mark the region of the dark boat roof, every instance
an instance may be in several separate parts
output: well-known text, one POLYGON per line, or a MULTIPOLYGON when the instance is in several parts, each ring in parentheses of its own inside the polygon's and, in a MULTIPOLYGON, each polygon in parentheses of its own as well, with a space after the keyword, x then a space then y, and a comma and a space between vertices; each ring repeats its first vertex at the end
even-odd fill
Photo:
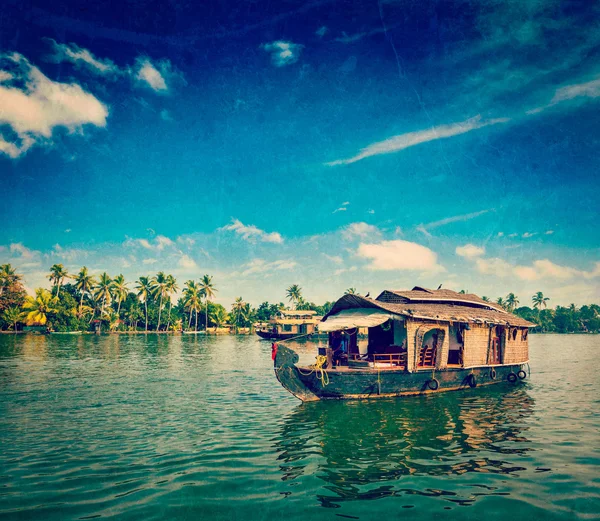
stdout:
POLYGON ((373 308, 380 309, 403 316, 426 320, 453 322, 506 325, 524 327, 532 327, 536 325, 503 309, 495 304, 488 302, 473 294, 464 294, 446 289, 433 290, 419 287, 415 287, 411 290, 385 290, 375 299, 349 294, 343 296, 335 303, 331 310, 323 319, 336 314, 345 309, 362 308, 373 308))

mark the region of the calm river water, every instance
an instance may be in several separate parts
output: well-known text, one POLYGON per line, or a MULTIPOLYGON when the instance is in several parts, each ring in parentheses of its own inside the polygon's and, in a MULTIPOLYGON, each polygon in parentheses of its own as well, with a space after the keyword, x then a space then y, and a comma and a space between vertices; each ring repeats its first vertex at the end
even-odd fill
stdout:
POLYGON ((0 518, 50 521, 100 518, 185 520, 400 519, 594 519, 600 518, 600 419, 599 336, 531 336, 531 377, 526 384, 387 401, 322 402, 303 405, 278 385, 272 370, 269 343, 251 337, 139 336, 0 336, 0 518))

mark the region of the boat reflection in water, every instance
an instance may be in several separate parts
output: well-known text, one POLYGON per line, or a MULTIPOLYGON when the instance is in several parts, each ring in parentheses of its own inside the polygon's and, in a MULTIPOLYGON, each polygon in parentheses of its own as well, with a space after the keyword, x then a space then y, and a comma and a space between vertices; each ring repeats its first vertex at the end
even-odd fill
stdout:
POLYGON ((534 403, 525 388, 516 388, 509 392, 483 389, 469 395, 447 394, 408 400, 342 401, 307 403, 299 406, 287 417, 276 445, 283 481, 295 482, 315 476, 324 482, 315 493, 320 504, 325 507, 338 507, 345 502, 412 495, 412 502, 419 502, 414 495, 436 497, 461 505, 470 505, 482 496, 510 494, 503 485, 506 475, 526 470, 523 461, 531 448, 526 435, 534 403))

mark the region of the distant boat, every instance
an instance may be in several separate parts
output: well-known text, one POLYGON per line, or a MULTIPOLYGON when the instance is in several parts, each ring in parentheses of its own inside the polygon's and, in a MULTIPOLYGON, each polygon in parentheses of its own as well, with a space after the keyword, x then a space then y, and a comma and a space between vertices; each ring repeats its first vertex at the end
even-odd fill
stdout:
POLYGON ((311 310, 280 310, 277 316, 272 318, 267 325, 261 327, 257 327, 255 331, 258 336, 264 339, 273 340, 281 340, 306 335, 313 335, 316 331, 316 327, 321 317, 317 316, 315 311, 311 310))
POLYGON ((55 332, 53 331, 49 333, 53 335, 80 335, 84 333, 81 331, 63 332, 55 332))
POLYGON ((409 291, 384 291, 375 299, 348 294, 340 298, 319 324, 319 332, 329 332, 328 347, 319 347, 316 364, 298 366, 299 355, 283 343, 272 345, 275 374, 284 388, 301 400, 369 398, 407 396, 463 389, 506 382, 515 383, 526 378, 529 371, 528 330, 535 325, 472 294, 461 294, 446 289, 434 290, 415 287, 409 291), (357 333, 360 328, 368 328, 368 338, 361 340, 357 333))

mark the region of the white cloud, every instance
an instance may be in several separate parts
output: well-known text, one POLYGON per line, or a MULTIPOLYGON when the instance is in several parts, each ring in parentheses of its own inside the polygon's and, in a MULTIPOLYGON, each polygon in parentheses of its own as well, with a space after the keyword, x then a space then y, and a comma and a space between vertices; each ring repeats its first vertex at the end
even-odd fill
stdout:
POLYGON ((328 28, 326 26, 322 26, 314 33, 321 38, 328 32, 328 28))
POLYGON ((175 242, 169 238, 162 235, 158 235, 154 238, 149 240, 147 239, 128 239, 124 244, 131 246, 140 246, 148 250, 159 251, 163 251, 165 248, 174 246, 175 242))
POLYGON ((522 234, 523 239, 524 238, 529 238, 534 236, 537 235, 537 232, 526 232, 522 234))
POLYGON ((373 244, 361 243, 357 251, 358 256, 371 260, 369 268, 373 270, 414 270, 432 272, 446 271, 437 262, 437 257, 436 253, 426 247, 419 244, 402 240, 391 240, 373 244))
POLYGON ((136 69, 135 78, 155 91, 167 91, 168 87, 166 81, 165 76, 163 75, 166 62, 162 62, 163 64, 160 68, 164 69, 160 72, 148 58, 138 58, 136 65, 136 69))
POLYGON ((173 119, 169 111, 165 109, 163 109, 160 113, 160 115, 161 119, 168 122, 172 122, 173 120, 173 119))
POLYGON ((277 232, 266 232, 253 225, 244 225, 239 219, 233 219, 231 224, 225 226, 219 229, 226 231, 233 231, 243 239, 250 242, 254 242, 256 241, 280 244, 284 242, 282 236, 277 232))
POLYGON ((14 76, 10 73, 9 72, 0 70, 0 83, 3 82, 11 80, 14 76))
POLYGON ((298 61, 300 55, 303 47, 303 45, 285 41, 274 41, 274 42, 263 44, 261 48, 270 53, 272 64, 277 67, 280 67, 292 64, 298 61))
POLYGON ((179 266, 185 269, 192 269, 197 268, 197 265, 195 261, 189 256, 185 254, 183 255, 182 255, 178 262, 179 266))
POLYGON ((497 237, 502 237, 504 236, 504 232, 498 232, 497 237))
POLYGON ((482 120, 480 116, 477 116, 462 122, 446 125, 441 125, 425 130, 410 132, 392 137, 382 141, 374 143, 361 150, 359 154, 346 159, 341 159, 326 163, 329 166, 333 166, 350 164, 372 156, 397 152, 419 144, 439 139, 447 138, 465 133, 488 126, 508 122, 509 118, 499 118, 486 120, 482 120))
POLYGON ((550 235, 554 233, 554 230, 547 230, 545 233, 545 235, 550 235))
POLYGON ((502 259, 498 258, 490 258, 486 259, 482 258, 476 258, 476 267, 479 272, 486 275, 493 275, 501 277, 508 276, 512 273, 513 266, 507 262, 502 259))
POLYGON ((59 244, 55 244, 52 251, 53 255, 68 262, 72 262, 78 259, 83 258, 88 256, 88 251, 86 250, 75 248, 64 248, 59 244))
POLYGON ((241 274, 245 276, 258 273, 264 273, 279 270, 290 270, 297 266, 296 262, 292 260, 278 260, 270 262, 257 258, 244 265, 244 270, 241 274))
POLYGON ((380 230, 376 226, 363 222, 357 222, 347 225, 342 231, 342 235, 345 239, 350 240, 358 237, 359 238, 377 237, 380 236, 380 230))
POLYGON ((579 97, 586 97, 595 98, 600 96, 600 78, 584 83, 570 85, 557 89, 556 93, 551 101, 551 104, 555 104, 564 101, 573 99, 579 97))
POLYGON ((333 211, 332 213, 335 213, 343 211, 347 211, 347 208, 342 206, 343 207, 340 207, 333 211))
POLYGON ((15 82, 0 85, 0 125, 8 125, 16 137, 14 142, 8 141, 6 135, 0 135, 0 151, 15 159, 36 143, 51 139, 55 127, 64 127, 71 131, 81 130, 86 123, 104 128, 108 114, 107 107, 91 94, 83 90, 80 85, 55 82, 46 77, 38 68, 32 65, 21 55, 16 53, 4 59, 12 63, 18 71, 15 75, 15 82))
POLYGON ((150 258, 142 260, 142 263, 145 265, 150 265, 155 263, 159 261, 158 260, 154 258, 150 258))
POLYGON ((368 208, 367 213, 372 214, 376 213, 375 212, 373 209, 369 209, 368 208))
POLYGON ((51 39, 47 39, 52 43, 53 55, 49 57, 49 61, 58 63, 66 61, 70 62, 79 67, 84 67, 97 74, 104 75, 116 74, 120 73, 120 69, 110 60, 97 58, 88 50, 80 47, 74 43, 68 44, 60 44, 51 39))
POLYGON ((22 259, 32 259, 39 256, 40 251, 32 250, 28 248, 21 243, 12 243, 9 247, 11 253, 19 255, 22 259))
POLYGON ((463 246, 457 247, 455 251, 457 255, 468 258, 473 258, 481 256, 485 254, 485 248, 476 246, 470 243, 463 246))
POLYGON ((346 206, 350 204, 350 202, 348 201, 345 202, 344 203, 343 201, 342 206, 346 206))

